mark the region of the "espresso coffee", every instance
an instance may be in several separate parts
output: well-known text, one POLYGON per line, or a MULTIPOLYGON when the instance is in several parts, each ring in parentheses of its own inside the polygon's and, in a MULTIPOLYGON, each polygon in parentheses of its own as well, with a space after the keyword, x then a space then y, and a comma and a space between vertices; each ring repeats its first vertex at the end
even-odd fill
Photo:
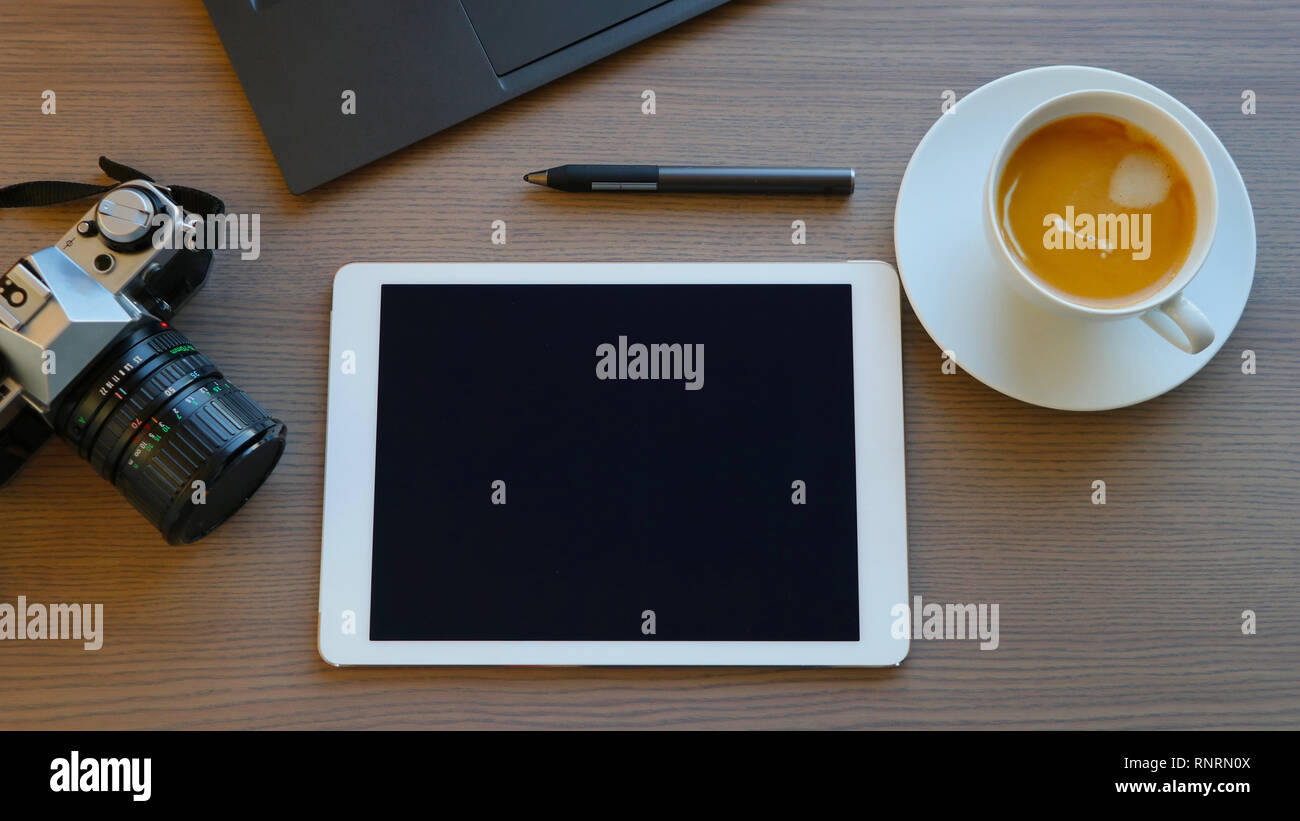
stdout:
POLYGON ((1154 137, 1132 124, 1110 116, 1089 114, 1064 117, 1036 129, 1012 152, 998 181, 998 227, 1011 250, 1041 282, 1064 299, 1084 305, 1107 308, 1136 303, 1160 291, 1174 278, 1188 257, 1197 226, 1196 202, 1186 174, 1168 149, 1154 137))

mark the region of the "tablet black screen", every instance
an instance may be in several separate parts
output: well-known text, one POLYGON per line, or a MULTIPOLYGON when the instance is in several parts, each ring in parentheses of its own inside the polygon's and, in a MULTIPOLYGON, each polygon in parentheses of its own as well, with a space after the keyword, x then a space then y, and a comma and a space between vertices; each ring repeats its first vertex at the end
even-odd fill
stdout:
POLYGON ((849 285, 386 285, 382 288, 370 639, 381 640, 855 641, 859 638, 851 298, 849 285))

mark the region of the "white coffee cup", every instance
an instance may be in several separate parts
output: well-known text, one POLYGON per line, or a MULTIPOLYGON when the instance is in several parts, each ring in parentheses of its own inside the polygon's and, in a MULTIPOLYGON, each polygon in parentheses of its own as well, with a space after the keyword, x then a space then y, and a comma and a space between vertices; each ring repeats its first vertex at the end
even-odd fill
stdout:
POLYGON ((1214 341, 1214 330, 1200 309, 1181 293, 1200 270, 1211 248, 1217 221, 1217 188, 1209 160, 1191 133, 1175 117, 1156 104, 1127 93, 1105 90, 1082 90, 1062 94, 1037 106, 1017 122, 998 147, 986 182, 984 222, 991 246, 1005 260, 1003 267, 1013 288, 1031 301, 1059 312, 1102 320, 1111 320, 1137 315, 1166 340, 1187 353, 1198 354, 1214 341), (1159 292, 1130 304, 1100 307, 1075 301, 1044 284, 1010 247, 999 226, 1001 205, 998 200, 998 186, 1008 160, 1024 139, 1042 126, 1065 117, 1089 114, 1110 116, 1136 125, 1163 143, 1186 174, 1196 203, 1196 225, 1187 258, 1176 275, 1159 292))

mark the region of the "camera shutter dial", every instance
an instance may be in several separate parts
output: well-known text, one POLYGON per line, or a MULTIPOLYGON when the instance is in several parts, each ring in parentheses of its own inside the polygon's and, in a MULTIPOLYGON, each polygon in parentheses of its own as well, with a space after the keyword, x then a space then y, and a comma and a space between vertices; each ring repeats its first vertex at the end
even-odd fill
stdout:
POLYGON ((127 245, 135 243, 147 235, 157 208, 148 195, 136 189, 121 187, 107 193, 100 201, 96 209, 95 222, 104 239, 112 243, 127 245))

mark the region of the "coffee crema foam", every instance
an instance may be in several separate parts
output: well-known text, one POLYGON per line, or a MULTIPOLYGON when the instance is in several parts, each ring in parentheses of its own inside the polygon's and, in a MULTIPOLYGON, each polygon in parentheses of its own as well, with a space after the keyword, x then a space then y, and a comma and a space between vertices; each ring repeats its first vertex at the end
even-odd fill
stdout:
POLYGON ((1173 177, 1170 170, 1157 154, 1145 152, 1135 152, 1124 157, 1117 166, 1110 179, 1109 195, 1112 200, 1124 208, 1150 208, 1164 201, 1168 195, 1173 183, 1173 177))
POLYGON ((1188 177, 1169 150, 1150 134, 1132 124, 1111 116, 1089 114, 1069 116, 1048 123, 1027 136, 1010 155, 998 183, 999 230, 1026 267, 1051 291, 1072 302, 1098 307, 1119 307, 1138 302, 1160 291, 1178 273, 1189 254, 1196 227, 1196 204, 1188 177))

